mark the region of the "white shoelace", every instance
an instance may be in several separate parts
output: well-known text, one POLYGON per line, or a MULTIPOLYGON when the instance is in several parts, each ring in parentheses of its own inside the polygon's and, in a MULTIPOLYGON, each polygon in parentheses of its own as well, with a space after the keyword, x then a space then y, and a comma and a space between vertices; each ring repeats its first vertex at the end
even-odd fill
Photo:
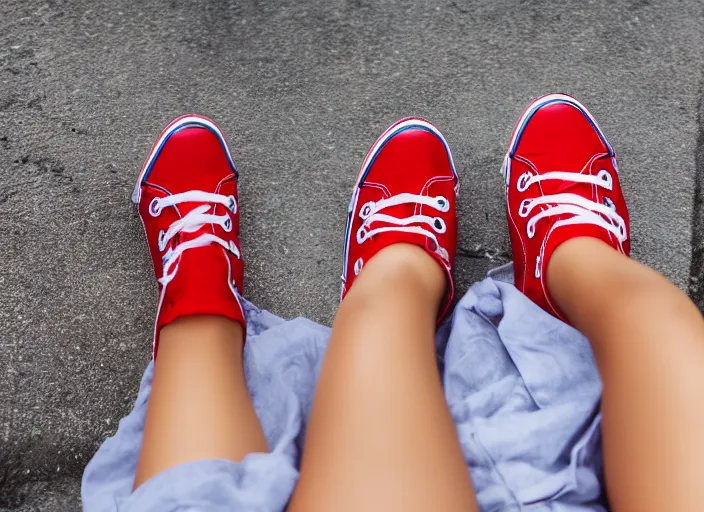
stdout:
POLYGON ((433 240, 437 251, 446 259, 448 258, 446 250, 440 246, 434 233, 443 234, 446 230, 446 225, 442 217, 433 217, 425 215, 414 215, 404 218, 398 218, 380 212, 384 209, 405 204, 421 204, 442 212, 449 212, 450 206, 448 199, 442 196, 432 197, 407 193, 403 193, 375 202, 371 201, 364 204, 360 210, 359 217, 363 219, 363 223, 357 231, 356 236, 357 241, 360 245, 375 235, 388 232, 401 232, 418 234, 433 240), (379 228, 369 229, 373 222, 383 222, 388 225, 379 228), (433 231, 424 228, 416 224, 424 224, 430 226, 433 231))
MULTIPOLYGON (((164 251, 169 241, 180 232, 192 233, 197 231, 207 224, 218 224, 227 232, 232 231, 232 219, 228 214, 216 215, 208 212, 215 207, 211 204, 204 204, 195 208, 183 217, 172 223, 167 231, 161 230, 159 234, 158 245, 160 251, 164 251)), ((186 250, 216 243, 239 258, 241 253, 233 241, 227 242, 221 238, 211 233, 204 233, 196 238, 180 244, 164 253, 162 257, 163 275, 158 281, 165 287, 174 277, 177 269, 170 272, 171 268, 178 259, 186 250)), ((154 198, 149 206, 149 213, 154 217, 158 217, 164 208, 187 202, 212 203, 223 205, 234 214, 237 213, 237 202, 234 196, 227 196, 195 190, 159 198, 154 198)))
MULTIPOLYGON (((556 228, 562 226, 580 224, 589 224, 601 227, 611 233, 622 243, 628 238, 624 219, 616 212, 613 201, 604 196, 604 204, 586 199, 576 194, 568 193, 560 193, 531 199, 523 200, 519 208, 519 215, 524 218, 528 217, 536 206, 544 205, 548 207, 531 217, 526 226, 527 236, 532 239, 535 235, 535 225, 542 219, 557 215, 572 214, 567 218, 559 220, 552 227, 556 228)), ((594 185, 611 191, 613 187, 612 175, 606 170, 602 169, 596 175, 557 171, 536 175, 526 172, 519 177, 517 184, 518 192, 524 192, 532 185, 542 181, 553 180, 567 181, 594 185)))

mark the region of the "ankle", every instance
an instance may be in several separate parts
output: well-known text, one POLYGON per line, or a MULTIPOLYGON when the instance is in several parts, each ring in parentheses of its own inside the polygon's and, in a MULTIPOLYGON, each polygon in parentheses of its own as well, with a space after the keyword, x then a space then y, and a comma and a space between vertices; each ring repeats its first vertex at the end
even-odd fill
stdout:
POLYGON ((605 256, 610 257, 619 253, 600 239, 588 237, 577 237, 565 241, 556 248, 547 264, 545 278, 549 294, 559 293, 559 289, 577 276, 585 273, 598 261, 602 260, 605 256))
MULTIPOLYGON (((566 299, 573 294, 572 289, 587 275, 595 262, 601 258, 603 251, 613 252, 615 251, 599 239, 587 237, 577 237, 565 241, 556 247, 545 269, 545 275, 546 291, 551 301, 564 312, 566 299)), ((597 277, 593 276, 590 280, 597 277)))
POLYGON ((575 268, 580 266, 580 262, 581 258, 588 255, 594 248, 605 244, 597 239, 586 237, 577 237, 565 241, 556 247, 545 269, 546 274, 545 279, 549 289, 556 285, 561 281, 565 274, 572 272, 575 268))
POLYGON ((406 289, 424 294, 428 301, 439 306, 446 292, 447 284, 445 273, 439 264, 421 248, 410 244, 400 243, 388 246, 377 253, 365 266, 349 292, 358 294, 367 293, 377 296, 383 295, 388 290, 406 289))
POLYGON ((180 351, 184 348, 189 351, 193 350, 193 345, 223 344, 234 349, 234 353, 242 353, 245 337, 245 331, 241 324, 223 316, 201 315, 192 315, 178 318, 160 329, 160 353, 162 354, 166 351, 180 351))

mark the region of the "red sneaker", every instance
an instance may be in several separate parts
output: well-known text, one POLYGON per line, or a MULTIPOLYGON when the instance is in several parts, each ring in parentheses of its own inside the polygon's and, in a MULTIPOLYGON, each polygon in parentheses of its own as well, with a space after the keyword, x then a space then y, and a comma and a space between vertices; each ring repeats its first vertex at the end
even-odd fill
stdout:
POLYGON ((554 94, 536 99, 524 113, 514 131, 502 170, 506 183, 507 214, 513 254, 516 287, 545 310, 565 320, 550 300, 545 279, 546 270, 552 254, 559 244, 574 237, 593 237, 602 240, 620 252, 630 255, 629 215, 619 182, 616 156, 595 120, 584 106, 568 95, 554 94))
POLYGON ((458 180, 449 146, 440 132, 430 123, 420 118, 408 118, 398 122, 385 131, 372 147, 362 165, 349 207, 346 231, 342 281, 342 300, 364 266, 379 250, 393 244, 402 242, 420 246, 441 265, 447 276, 448 286, 440 317, 442 319, 451 303, 454 291, 452 267, 457 245, 457 228, 455 207, 458 180))
POLYGON ((242 292, 243 268, 238 239, 239 225, 237 182, 238 174, 222 133, 210 119, 196 115, 187 115, 176 119, 164 130, 152 149, 142 169, 132 197, 143 223, 159 286, 160 295, 155 328, 153 354, 156 359, 160 329, 177 318, 192 315, 214 315, 227 317, 245 326, 244 313, 238 296, 242 292))

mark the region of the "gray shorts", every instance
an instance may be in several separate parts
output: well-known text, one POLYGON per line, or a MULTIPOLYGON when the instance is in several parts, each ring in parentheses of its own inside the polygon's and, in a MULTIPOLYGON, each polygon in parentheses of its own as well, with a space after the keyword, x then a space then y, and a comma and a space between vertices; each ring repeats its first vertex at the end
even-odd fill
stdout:
MULTIPOLYGON (((602 386, 588 341, 577 331, 544 312, 509 284, 490 277, 474 285, 458 304, 451 318, 438 330, 437 343, 446 396, 482 511, 569 511, 604 510, 599 406, 602 386)), ((302 318, 286 321, 246 303, 248 340, 245 346, 245 367, 248 387, 272 453, 249 455, 241 464, 225 460, 201 460, 171 468, 132 491, 152 379, 153 362, 146 369, 134 408, 120 423, 116 435, 106 440, 85 469, 82 484, 82 497, 85 511, 282 511, 286 505, 297 482, 299 460, 315 386, 331 329, 302 318)))

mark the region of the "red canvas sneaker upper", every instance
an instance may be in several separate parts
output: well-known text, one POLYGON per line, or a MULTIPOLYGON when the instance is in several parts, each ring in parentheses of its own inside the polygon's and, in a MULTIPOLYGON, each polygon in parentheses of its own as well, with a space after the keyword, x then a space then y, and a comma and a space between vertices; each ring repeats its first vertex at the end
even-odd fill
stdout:
POLYGON ((348 212, 342 280, 342 299, 364 266, 377 252, 389 245, 402 242, 420 246, 440 264, 447 274, 448 286, 447 295, 442 307, 440 318, 444 316, 451 302, 454 291, 452 276, 452 269, 457 243, 457 228, 455 206, 458 181, 449 147, 443 136, 431 123, 419 118, 408 118, 395 123, 378 139, 366 157, 361 169, 348 212))
POLYGON ((538 99, 530 105, 521 118, 514 132, 503 170, 506 181, 507 214, 514 261, 515 282, 518 289, 547 311, 562 317, 550 300, 545 279, 545 270, 552 254, 559 244, 571 238, 583 236, 598 238, 626 255, 630 254, 629 215, 619 182, 616 156, 591 114, 573 98, 560 94, 552 94, 538 99))
POLYGON ((159 329, 180 317, 194 315, 211 315, 224 316, 244 325, 244 316, 238 295, 242 292, 243 268, 239 245, 239 218, 237 184, 237 173, 222 133, 212 121, 201 116, 189 115, 178 118, 166 128, 154 146, 141 172, 133 197, 144 225, 160 293, 154 340, 154 358, 157 354, 159 329))

